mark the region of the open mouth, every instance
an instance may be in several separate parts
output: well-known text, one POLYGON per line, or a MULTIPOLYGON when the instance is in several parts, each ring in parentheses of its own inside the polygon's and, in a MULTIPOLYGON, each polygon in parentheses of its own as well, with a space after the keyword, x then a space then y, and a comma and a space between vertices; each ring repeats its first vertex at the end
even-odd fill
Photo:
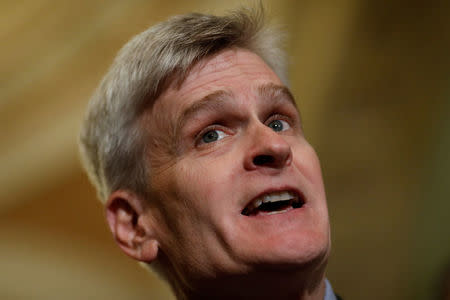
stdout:
POLYGON ((258 197, 251 202, 242 210, 241 214, 247 216, 268 215, 282 213, 286 212, 293 209, 299 208, 303 206, 304 202, 303 198, 295 192, 289 191, 282 191, 278 192, 275 192, 264 194, 258 197))

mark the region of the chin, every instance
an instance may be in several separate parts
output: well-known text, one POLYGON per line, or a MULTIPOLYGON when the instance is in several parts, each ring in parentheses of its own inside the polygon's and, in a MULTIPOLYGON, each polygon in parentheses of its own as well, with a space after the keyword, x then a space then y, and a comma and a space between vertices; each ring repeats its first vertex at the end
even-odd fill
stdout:
POLYGON ((248 272, 265 270, 278 271, 285 271, 289 270, 296 271, 307 270, 318 268, 325 266, 330 252, 330 237, 328 227, 326 231, 300 231, 271 236, 251 242, 252 241, 241 242, 239 250, 236 254, 237 259, 236 266, 247 266, 242 272, 248 272))
POLYGON ((330 250, 330 246, 328 236, 323 236, 323 239, 314 239, 314 243, 305 244, 306 241, 310 241, 309 237, 298 240, 299 244, 294 242, 277 245, 269 245, 259 253, 248 254, 244 259, 246 259, 245 263, 239 263, 230 269, 222 269, 212 281, 207 281, 207 286, 214 286, 214 290, 220 289, 226 285, 226 289, 220 292, 224 294, 230 293, 230 297, 233 298, 232 291, 237 291, 242 298, 254 298, 275 299, 280 298, 283 293, 294 295, 300 291, 314 291, 323 281, 328 257, 330 250), (227 284, 222 285, 214 285, 218 282, 227 284), (244 292, 242 286, 246 287, 244 292), (243 293, 249 293, 245 296, 243 293))
POLYGON ((330 252, 330 242, 329 235, 324 233, 311 233, 309 234, 305 234, 299 237, 287 239, 283 240, 279 243, 272 246, 273 251, 265 253, 265 260, 260 261, 268 267, 287 269, 295 269, 302 268, 313 265, 319 265, 326 262, 330 252))

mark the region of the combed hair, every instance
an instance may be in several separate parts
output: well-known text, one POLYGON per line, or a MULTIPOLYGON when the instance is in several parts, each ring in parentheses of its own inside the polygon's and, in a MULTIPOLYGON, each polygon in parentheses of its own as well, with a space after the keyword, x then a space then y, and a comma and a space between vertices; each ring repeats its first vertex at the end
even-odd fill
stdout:
POLYGON ((151 172, 145 157, 149 152, 145 130, 139 126, 138 118, 150 107, 167 86, 175 80, 180 85, 190 70, 197 62, 222 50, 234 47, 246 48, 258 55, 270 66, 283 82, 287 84, 285 56, 281 48, 281 34, 275 28, 264 25, 264 14, 262 8, 250 9, 243 8, 224 16, 218 16, 193 13, 173 17, 150 28, 132 38, 119 52, 112 65, 90 100, 80 134, 80 151, 83 164, 103 203, 111 193, 119 189, 128 189, 144 196, 148 195, 147 181, 151 172))

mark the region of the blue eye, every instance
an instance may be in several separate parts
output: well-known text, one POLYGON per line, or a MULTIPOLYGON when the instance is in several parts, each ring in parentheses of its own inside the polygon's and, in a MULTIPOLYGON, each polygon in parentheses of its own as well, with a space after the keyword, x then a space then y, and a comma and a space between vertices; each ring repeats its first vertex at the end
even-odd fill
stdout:
POLYGON ((269 123, 268 126, 269 127, 273 130, 277 132, 286 130, 290 128, 290 126, 286 121, 277 119, 269 123))
POLYGON ((219 130, 211 130, 207 132, 202 136, 202 141, 205 143, 209 143, 217 141, 225 137, 226 135, 223 131, 219 130))

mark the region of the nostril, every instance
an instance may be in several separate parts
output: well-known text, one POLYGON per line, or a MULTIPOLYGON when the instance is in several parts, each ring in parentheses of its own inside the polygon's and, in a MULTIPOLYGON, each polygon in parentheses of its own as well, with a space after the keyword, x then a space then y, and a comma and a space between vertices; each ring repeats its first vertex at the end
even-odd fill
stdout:
POLYGON ((258 165, 259 166, 268 164, 272 164, 275 160, 273 156, 267 155, 257 155, 253 160, 254 165, 258 165))

